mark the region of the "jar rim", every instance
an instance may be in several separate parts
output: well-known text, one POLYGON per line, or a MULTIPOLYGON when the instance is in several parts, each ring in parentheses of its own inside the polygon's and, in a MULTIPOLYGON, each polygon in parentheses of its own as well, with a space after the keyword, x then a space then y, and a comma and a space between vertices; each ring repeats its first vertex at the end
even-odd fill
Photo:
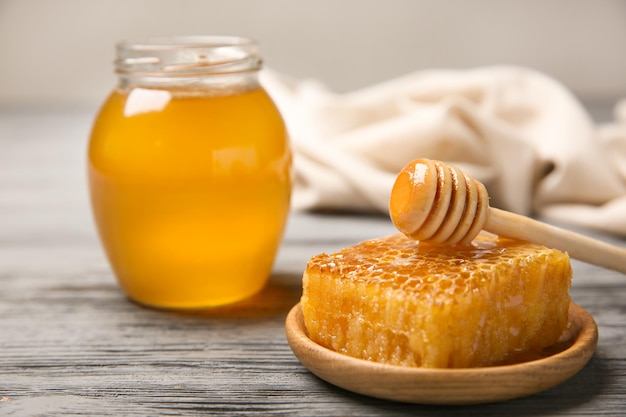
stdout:
POLYGON ((213 75, 258 71, 262 64, 259 54, 259 47, 257 42, 248 38, 236 36, 201 35, 203 36, 185 36, 159 37, 120 41, 116 45, 116 59, 114 63, 117 74, 138 75, 156 77, 169 77, 213 75))
POLYGON ((258 43, 252 39, 233 35, 190 35, 186 36, 157 37, 134 39, 128 39, 117 42, 118 53, 120 50, 135 51, 153 51, 173 49, 186 49, 209 48, 235 46, 240 47, 244 46, 257 47, 258 43))

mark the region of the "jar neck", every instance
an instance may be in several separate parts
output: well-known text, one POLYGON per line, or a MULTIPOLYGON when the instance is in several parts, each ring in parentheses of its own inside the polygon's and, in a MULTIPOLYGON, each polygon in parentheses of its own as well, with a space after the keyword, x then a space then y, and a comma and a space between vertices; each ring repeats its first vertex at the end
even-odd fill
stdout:
POLYGON ((251 40, 237 37, 200 36, 194 37, 155 38, 142 41, 127 41, 118 43, 115 70, 119 77, 119 88, 126 89, 136 87, 169 88, 185 90, 210 89, 214 90, 240 88, 258 88, 258 72, 262 65, 258 45, 251 40))

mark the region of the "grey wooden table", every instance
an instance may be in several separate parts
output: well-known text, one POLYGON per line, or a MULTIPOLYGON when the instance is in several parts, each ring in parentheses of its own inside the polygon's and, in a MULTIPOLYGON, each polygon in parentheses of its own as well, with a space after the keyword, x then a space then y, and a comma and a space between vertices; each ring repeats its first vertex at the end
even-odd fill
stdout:
MULTIPOLYGON (((308 257, 323 251, 331 251, 367 239, 395 231, 386 217, 293 214, 269 284, 261 294, 239 305, 196 313, 179 313, 148 310, 129 302, 119 290, 101 251, 91 220, 84 176, 85 141, 91 124, 91 112, 0 111, 0 416, 97 415, 249 415, 468 416, 571 415, 575 416, 626 415, 626 276, 574 261, 575 276, 571 293, 574 300, 593 314, 601 330, 598 350, 588 365, 572 379, 548 391, 530 397, 497 404, 466 407, 437 407, 395 403, 361 396, 337 388, 313 376, 294 357, 284 336, 284 320, 289 309, 298 302, 301 291, 301 274, 308 257)), ((625 247, 626 241, 616 237, 598 236, 625 247)))

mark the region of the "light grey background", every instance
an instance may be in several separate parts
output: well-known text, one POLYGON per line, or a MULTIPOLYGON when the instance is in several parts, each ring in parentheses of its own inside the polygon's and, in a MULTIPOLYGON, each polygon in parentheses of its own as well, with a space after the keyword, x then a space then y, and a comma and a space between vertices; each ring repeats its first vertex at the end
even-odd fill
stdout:
POLYGON ((292 76, 317 78, 337 91, 348 91, 420 69, 463 68, 499 64, 523 65, 542 71, 558 79, 585 101, 611 103, 626 95, 626 1, 620 0, 380 0, 100 0, 0 0, 0 106, 97 106, 115 82, 112 66, 115 41, 136 37, 194 34, 239 34, 257 39, 261 44, 267 66, 292 76))

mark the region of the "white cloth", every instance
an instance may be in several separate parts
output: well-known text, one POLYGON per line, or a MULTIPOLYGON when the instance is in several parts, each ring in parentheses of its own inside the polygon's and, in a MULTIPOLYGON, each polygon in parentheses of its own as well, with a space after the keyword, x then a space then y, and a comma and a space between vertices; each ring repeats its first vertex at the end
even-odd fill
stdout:
POLYGON ((457 165, 486 186, 493 206, 526 215, 533 214, 626 235, 626 101, 617 107, 616 122, 607 126, 597 127, 576 98, 562 85, 544 74, 521 67, 487 67, 470 70, 435 70, 419 72, 349 93, 335 94, 314 80, 295 80, 268 70, 262 72, 262 83, 279 107, 285 119, 293 145, 295 174, 293 209, 300 210, 388 211, 389 193, 396 176, 406 163, 420 157, 436 159, 457 165))

